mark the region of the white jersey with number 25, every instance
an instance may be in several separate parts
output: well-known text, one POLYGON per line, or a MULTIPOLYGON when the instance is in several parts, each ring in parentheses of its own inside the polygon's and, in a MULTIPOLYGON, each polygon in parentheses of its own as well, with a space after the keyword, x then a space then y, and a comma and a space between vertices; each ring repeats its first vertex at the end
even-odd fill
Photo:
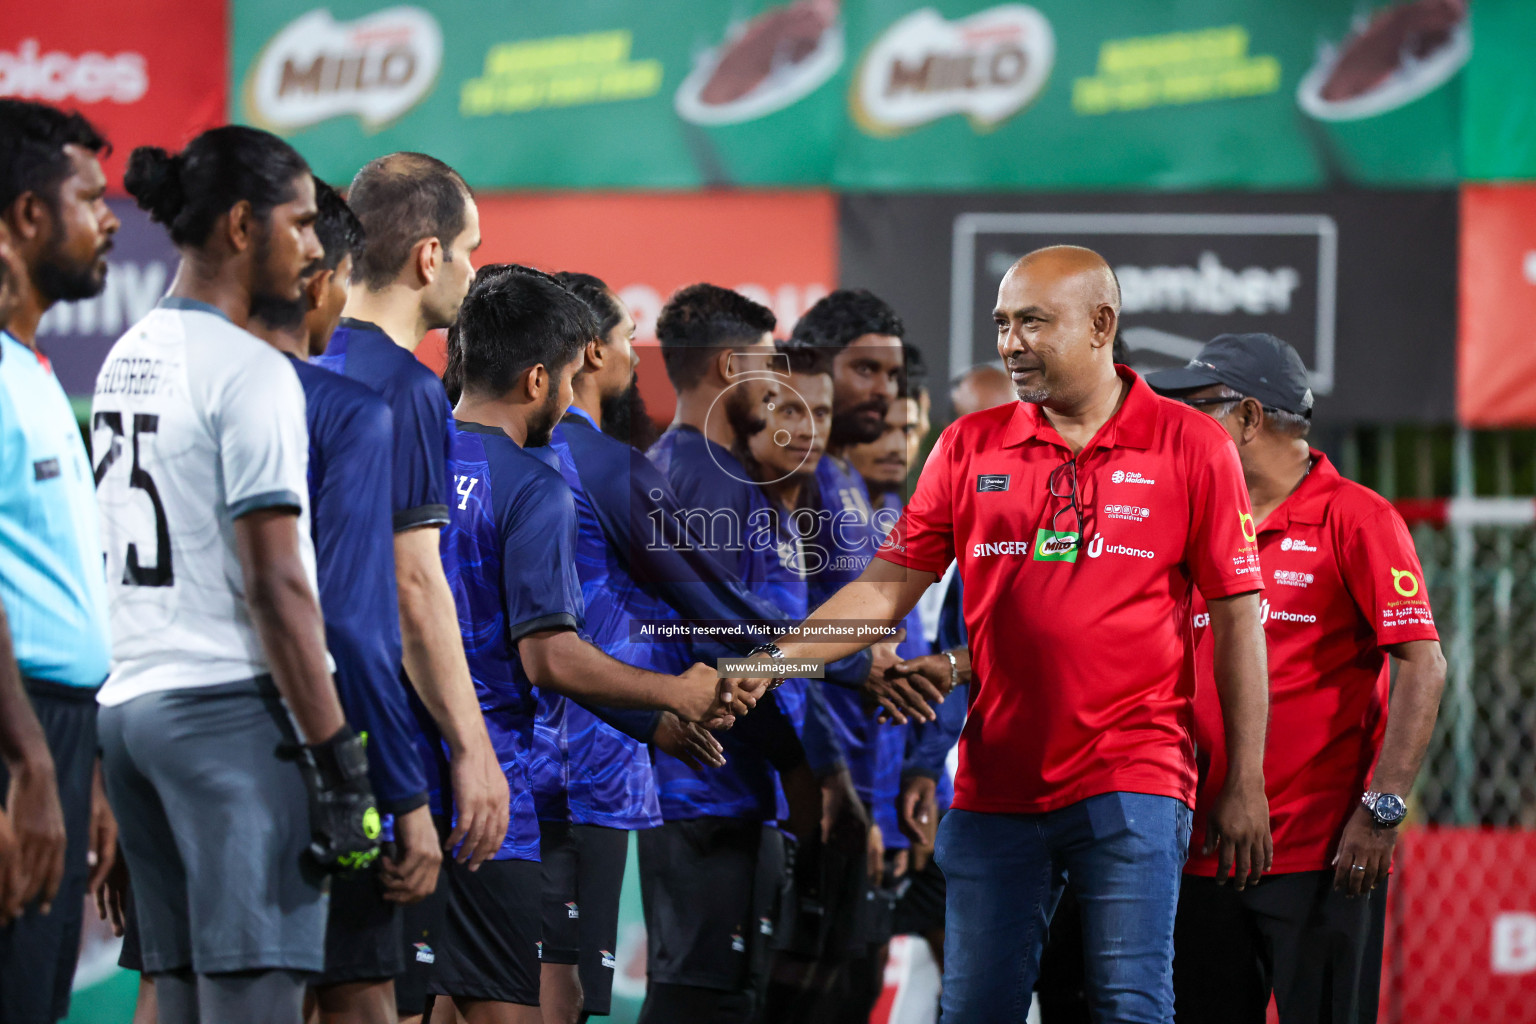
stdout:
POLYGON ((235 682, 267 672, 268 664, 247 610, 233 527, 236 518, 261 508, 297 508, 300 550, 314 594, 315 562, 308 520, 308 442, 303 389, 286 356, 204 304, 169 297, 115 342, 96 381, 91 420, 91 443, 110 605, 113 669, 98 698, 103 705, 116 705, 146 693, 235 682))

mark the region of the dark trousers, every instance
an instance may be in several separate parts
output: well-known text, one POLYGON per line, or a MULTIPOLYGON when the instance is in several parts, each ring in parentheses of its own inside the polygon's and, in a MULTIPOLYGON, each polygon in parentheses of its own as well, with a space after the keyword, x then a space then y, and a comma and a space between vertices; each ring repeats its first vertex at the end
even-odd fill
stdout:
POLYGON ((1352 898, 1334 890, 1332 870, 1271 875, 1241 892, 1208 878, 1186 875, 1183 879, 1176 921, 1174 974, 1176 1017, 1179 1024, 1263 1024, 1272 992, 1282 1024, 1376 1024, 1387 896, 1385 883, 1367 895, 1352 898))
MULTIPOLYGON (((24 910, 21 916, 0 930, 0 1022, 7 1024, 44 1024, 67 1016, 74 972, 78 955, 89 869, 88 862, 93 771, 97 754, 95 690, 28 679, 24 683, 53 758, 67 838, 65 871, 50 913, 42 914, 36 902, 24 910)), ((0 764, 0 806, 5 802, 10 780, 4 766, 0 764)))

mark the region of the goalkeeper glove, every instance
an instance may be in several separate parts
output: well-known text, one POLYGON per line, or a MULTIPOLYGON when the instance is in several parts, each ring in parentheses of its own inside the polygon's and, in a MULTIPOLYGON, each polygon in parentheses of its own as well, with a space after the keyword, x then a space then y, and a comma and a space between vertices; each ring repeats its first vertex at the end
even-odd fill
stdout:
POLYGON ((381 818, 368 780, 367 759, 362 740, 345 724, 336 734, 322 743, 311 745, 286 745, 279 749, 279 756, 297 761, 309 795, 311 838, 308 853, 323 870, 337 872, 361 870, 378 858, 381 818))

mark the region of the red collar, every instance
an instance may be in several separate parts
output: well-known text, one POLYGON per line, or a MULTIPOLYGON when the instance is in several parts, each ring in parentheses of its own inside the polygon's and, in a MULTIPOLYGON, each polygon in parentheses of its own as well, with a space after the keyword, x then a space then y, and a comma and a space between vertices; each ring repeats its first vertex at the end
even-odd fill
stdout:
POLYGON ((1294 522, 1316 525, 1324 523, 1331 499, 1343 479, 1336 469, 1321 451, 1309 449, 1313 462, 1312 469, 1293 493, 1288 496, 1261 524, 1260 532, 1283 529, 1294 522))
MULTIPOLYGON (((1146 450, 1152 446, 1161 413, 1160 405, 1164 401, 1129 367, 1116 364, 1115 369, 1119 379, 1130 382, 1130 389, 1122 405, 1099 430, 1083 449, 1085 453, 1096 447, 1123 447, 1146 450)), ((1035 440, 1065 448, 1069 447, 1046 417, 1038 404, 1018 401, 1005 432, 1002 446, 1009 447, 1035 440)))

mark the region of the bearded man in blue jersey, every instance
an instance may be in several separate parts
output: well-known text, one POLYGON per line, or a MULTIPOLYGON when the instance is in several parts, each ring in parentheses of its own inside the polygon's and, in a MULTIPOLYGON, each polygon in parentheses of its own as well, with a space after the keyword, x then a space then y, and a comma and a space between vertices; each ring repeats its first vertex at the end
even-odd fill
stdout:
POLYGON ((529 450, 545 446, 572 399, 572 381, 599 326, 588 307, 549 276, 520 268, 487 268, 469 292, 454 331, 460 385, 449 459, 456 495, 443 545, 444 566, 459 611, 460 631, 482 713, 513 798, 508 831, 498 850, 478 871, 450 861, 448 912, 429 992, 450 996, 469 1020, 532 1024, 539 1022, 542 881, 539 828, 531 776, 538 687, 598 706, 670 712, 683 721, 727 725, 715 672, 700 664, 674 677, 632 667, 606 655, 583 636, 584 603, 576 567, 578 524, 573 495, 558 470, 529 450))

